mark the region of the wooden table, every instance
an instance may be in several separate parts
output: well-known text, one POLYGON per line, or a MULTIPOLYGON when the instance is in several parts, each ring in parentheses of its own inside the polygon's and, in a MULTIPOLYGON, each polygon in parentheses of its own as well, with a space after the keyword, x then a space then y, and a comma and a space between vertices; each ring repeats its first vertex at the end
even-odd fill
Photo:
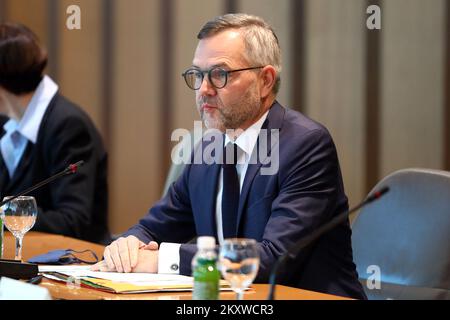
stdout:
MULTIPOLYGON (((153 293, 131 294, 113 294, 86 288, 78 288, 48 279, 44 279, 40 285, 48 289, 54 299, 105 300, 192 300, 191 292, 175 292, 153 293)), ((25 236, 23 244, 23 259, 26 260, 36 255, 42 254, 54 249, 66 249, 81 250, 90 249, 97 253, 99 259, 103 254, 104 246, 68 237, 37 232, 28 232, 25 236)), ((276 300, 341 300, 347 298, 289 287, 278 285, 276 289, 276 300)), ((263 300, 267 299, 269 285, 265 284, 253 284, 252 289, 247 291, 244 295, 244 300, 263 300)), ((14 259, 14 237, 7 231, 5 231, 4 248, 4 258, 9 259, 14 259)), ((231 292, 221 292, 220 296, 220 300, 235 300, 235 294, 231 292)))

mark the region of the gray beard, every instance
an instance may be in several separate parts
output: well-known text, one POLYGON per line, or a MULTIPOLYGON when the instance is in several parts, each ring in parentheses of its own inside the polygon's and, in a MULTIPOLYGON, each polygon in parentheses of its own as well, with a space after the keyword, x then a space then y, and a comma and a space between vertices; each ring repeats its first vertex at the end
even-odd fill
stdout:
MULTIPOLYGON (((242 98, 240 102, 227 106, 230 108, 223 108, 224 105, 220 99, 218 101, 218 106, 219 118, 214 127, 208 120, 208 119, 204 117, 204 113, 202 110, 200 115, 206 127, 210 129, 213 128, 217 129, 223 132, 227 129, 237 129, 241 127, 243 123, 247 122, 250 119, 254 119, 258 116, 260 112, 262 107, 259 99, 252 91, 253 88, 249 88, 245 94, 242 98)), ((201 105, 207 99, 201 99, 199 105, 201 105)))

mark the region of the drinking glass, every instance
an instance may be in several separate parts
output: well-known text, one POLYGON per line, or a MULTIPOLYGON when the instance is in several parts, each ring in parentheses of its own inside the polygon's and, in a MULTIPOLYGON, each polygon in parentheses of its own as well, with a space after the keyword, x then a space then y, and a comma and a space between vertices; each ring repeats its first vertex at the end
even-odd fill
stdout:
MULTIPOLYGON (((26 232, 28 232, 35 224, 37 213, 37 206, 34 197, 30 196, 20 196, 1 206, 1 213, 3 222, 7 229, 12 233, 15 238, 15 260, 22 261, 22 248, 23 238, 26 232)), ((11 197, 5 197, 5 200, 11 197)))
POLYGON ((242 300, 244 291, 254 280, 257 274, 259 266, 259 256, 257 243, 254 239, 236 238, 224 239, 224 242, 220 245, 219 260, 219 268, 224 278, 236 294, 237 300, 242 300))

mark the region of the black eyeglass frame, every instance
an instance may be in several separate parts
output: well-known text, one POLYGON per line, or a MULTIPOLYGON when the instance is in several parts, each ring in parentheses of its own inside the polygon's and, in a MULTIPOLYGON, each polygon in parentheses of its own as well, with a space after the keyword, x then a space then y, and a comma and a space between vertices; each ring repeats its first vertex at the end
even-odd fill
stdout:
POLYGON ((208 70, 203 70, 196 68, 190 68, 183 72, 182 75, 188 87, 193 90, 199 90, 204 80, 205 75, 207 72, 208 76, 208 79, 212 86, 217 89, 221 89, 225 87, 227 85, 228 81, 228 74, 231 73, 237 72, 257 69, 264 68, 264 66, 258 66, 256 67, 251 67, 239 69, 231 70, 226 70, 220 67, 214 67, 208 70), (197 88, 191 86, 188 81, 187 76, 190 71, 193 71, 200 72, 202 76, 201 83, 200 81, 200 86, 197 88), (211 79, 211 74, 213 70, 219 70, 225 73, 225 78, 224 85, 219 87, 214 84, 211 79))

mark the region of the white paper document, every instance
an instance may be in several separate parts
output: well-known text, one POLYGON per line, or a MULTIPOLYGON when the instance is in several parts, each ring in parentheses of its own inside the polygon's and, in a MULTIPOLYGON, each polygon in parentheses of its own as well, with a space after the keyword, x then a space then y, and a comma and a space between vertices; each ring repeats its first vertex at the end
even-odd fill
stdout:
POLYGON ((108 280, 121 283, 126 283, 145 286, 148 285, 169 285, 173 284, 186 285, 193 285, 193 278, 188 276, 168 274, 142 273, 128 273, 106 272, 91 271, 89 266, 56 266, 44 265, 39 267, 39 273, 48 273, 55 272, 63 274, 76 279, 86 278, 88 277, 108 280))

